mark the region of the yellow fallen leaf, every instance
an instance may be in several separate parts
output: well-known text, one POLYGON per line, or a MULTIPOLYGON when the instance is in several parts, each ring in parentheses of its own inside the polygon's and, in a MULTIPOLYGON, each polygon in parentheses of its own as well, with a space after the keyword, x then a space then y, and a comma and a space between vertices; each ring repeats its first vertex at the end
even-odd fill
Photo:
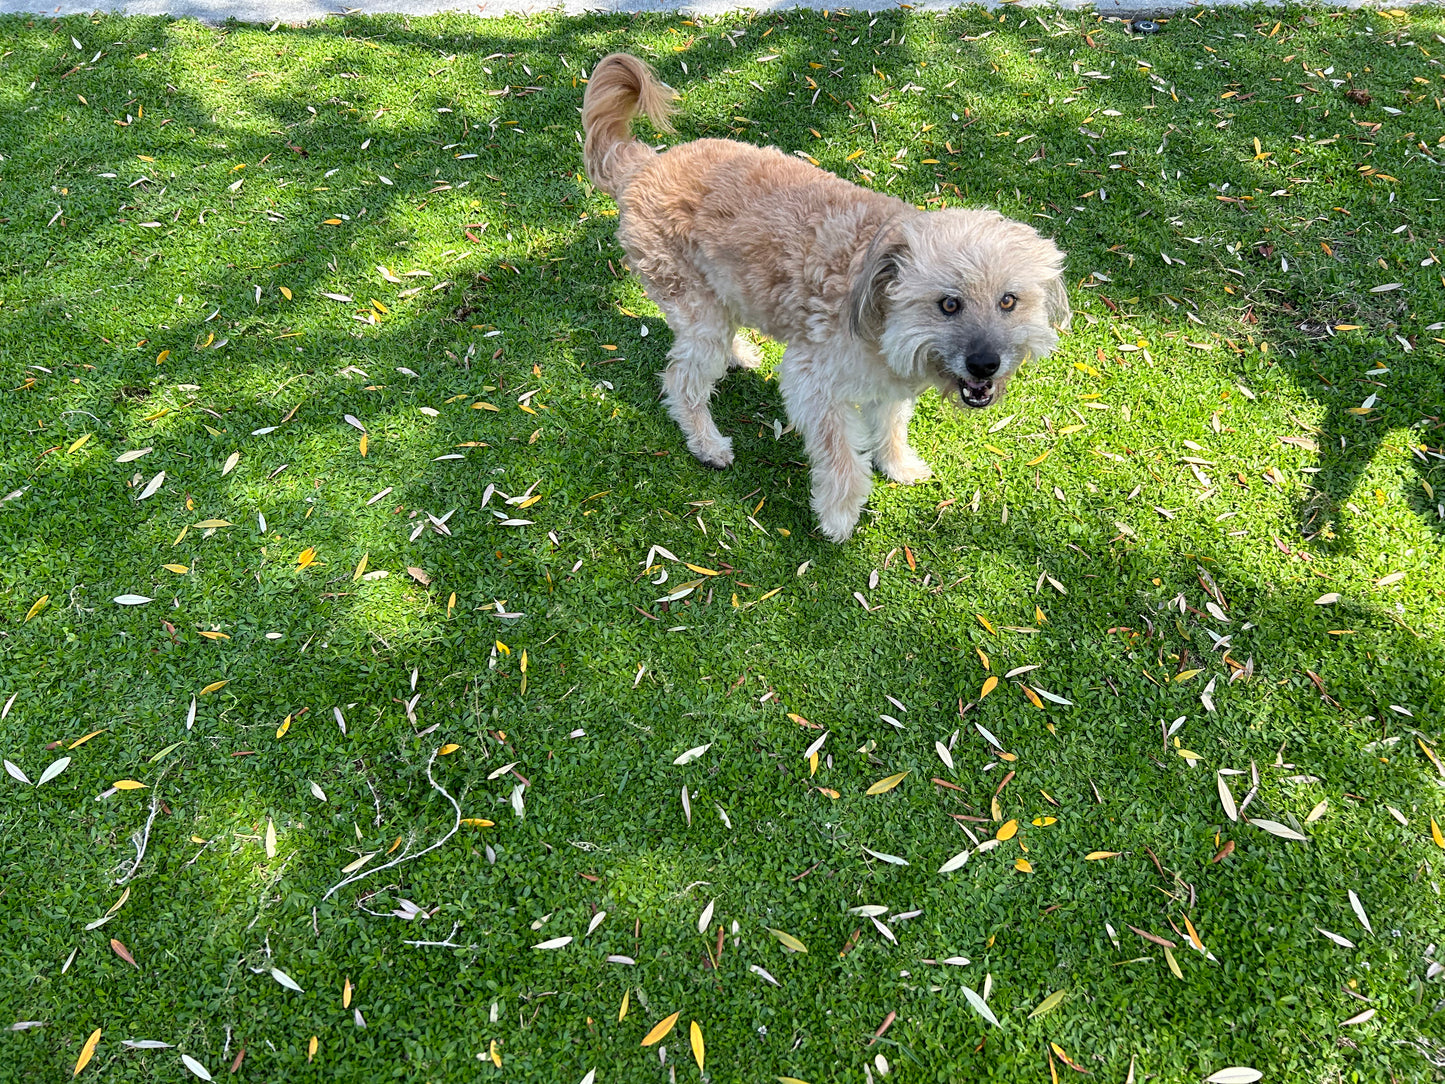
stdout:
POLYGON ((369 443, 368 434, 363 433, 359 439, 359 452, 362 457, 366 457, 369 443))
POLYGON ((1029 1019, 1048 1013, 1062 1003, 1066 995, 1066 991, 1060 990, 1046 997, 1029 1015, 1029 1019))
POLYGON ((839 792, 831 788, 819 787, 816 789, 821 793, 833 800, 838 800, 841 796, 839 792))
POLYGON ((685 562, 685 567, 694 572, 702 575, 713 576, 719 575, 719 572, 685 562))
POLYGON ((990 675, 983 684, 979 697, 980 700, 987 696, 998 684, 998 677, 990 675))
POLYGON ((146 785, 137 781, 128 779, 124 779, 115 782, 113 785, 115 789, 124 791, 131 790, 145 789, 146 785))
POLYGON ((1432 816, 1431 821, 1431 833, 1433 841, 1441 848, 1445 850, 1445 834, 1443 834, 1436 820, 1432 816))
POLYGON ((297 561, 299 569, 304 569, 310 566, 315 560, 315 548, 307 546, 298 556, 297 561))
POLYGON ((308 1049, 307 1054, 308 1064, 312 1061, 319 1048, 319 1040, 317 1036, 313 1034, 308 1043, 308 1049))
POLYGON ((72 1076, 77 1076, 91 1060, 102 1033, 102 1029, 98 1027, 93 1031, 84 1044, 76 1061, 72 1076))
POLYGON ((1189 750, 1180 748, 1182 749, 1175 749, 1177 754, 1184 758, 1192 760, 1202 760, 1203 758, 1198 754, 1189 750))
POLYGON ((1177 683, 1181 683, 1190 679, 1203 672, 1202 669, 1189 669, 1176 674, 1173 680, 1177 683))
POLYGON ((50 596, 47 594, 41 596, 30 608, 27 612, 24 621, 27 622, 39 613, 49 601, 50 596))
POLYGON ((231 522, 223 519, 206 519, 193 525, 198 529, 210 529, 226 527, 233 525, 231 522))
POLYGON ((693 1054, 701 1072, 703 1072, 705 1048, 702 1032, 696 1021, 690 1021, 690 1042, 693 1054))
POLYGON ((648 1047, 654 1045, 667 1036, 680 1015, 680 1011, 672 1014, 661 1021, 648 1032, 641 1042, 641 1046, 648 1047))
POLYGON ((1168 966, 1175 977, 1182 980, 1183 976, 1182 972, 1172 952, 1167 946, 1163 946, 1163 950, 1168 966))
POLYGON ((1202 952, 1207 951, 1204 946, 1200 938, 1187 915, 1183 919, 1188 935, 1194 946, 1202 952))
POLYGON ((1036 466, 1043 463, 1048 458, 1051 453, 1052 449, 1050 449, 1043 452, 1043 453, 1031 460, 1027 461, 1026 466, 1036 466))
POLYGON ((160 352, 157 357, 156 362, 157 365, 163 364, 170 355, 171 352, 168 348, 160 352))
POLYGON ((439 755, 449 755, 461 747, 459 744, 451 743, 447 743, 440 747, 438 751, 439 755))
POLYGON ((489 1048, 490 1059, 496 1068, 502 1068, 502 1058, 495 1040, 491 1040, 489 1048))
POLYGON ((1015 869, 1020 872, 1027 873, 1033 872, 1033 868, 1030 862, 1024 858, 1018 858, 1015 862, 1015 869))
POLYGON ((1085 860, 1094 861, 1106 859, 1118 856, 1123 852, 1100 851, 1092 851, 1085 855, 1085 860))
POLYGON ((292 722, 292 715, 288 714, 278 728, 276 732, 276 739, 282 739, 288 731, 292 722))
POLYGON ((1068 435, 1081 430, 1086 427, 1084 424, 1074 424, 1063 427, 1058 431, 1059 435, 1068 435))
POLYGON ((1035 826, 1040 827, 1052 825, 1057 822, 1057 818, 1050 816, 1045 816, 1033 819, 1031 823, 1035 826))
POLYGON ((624 991, 624 996, 622 1000, 618 1015, 618 1020, 619 1024, 624 1019, 628 1012, 630 1004, 630 987, 624 991))
POLYGON ((290 289, 284 286, 279 286, 278 289, 285 299, 289 301, 293 298, 292 292, 290 289))
POLYGON ((179 575, 183 575, 189 572, 188 566, 181 564, 164 564, 162 567, 166 570, 179 575))
POLYGON ((1021 684, 1020 686, 1023 690, 1027 698, 1033 706, 1039 709, 1043 709, 1043 704, 1039 697, 1035 694, 1033 690, 1027 686, 1021 684))
POLYGON ((91 438, 94 434, 86 433, 79 438, 70 445, 67 450, 67 454, 73 453, 83 447, 91 438))
POLYGON ((105 732, 107 728, 89 732, 69 745, 67 750, 72 750, 87 742, 96 736, 105 732))
POLYGON ((770 933, 785 947, 795 952, 807 953, 807 949, 800 940, 790 934, 780 930, 771 928, 767 928, 770 933))
POLYGON ((881 794, 894 789, 910 772, 907 771, 886 777, 876 782, 867 789, 866 794, 870 796, 881 794))
POLYGON ((348 975, 344 981, 343 996, 343 1010, 350 1007, 352 991, 353 988, 348 975))
POLYGON ((358 582, 365 573, 369 557, 369 550, 359 561, 353 577, 353 582, 358 582))
POLYGON ((1006 841, 1013 838, 1017 833, 1019 827, 1017 819, 1011 819, 1001 825, 995 837, 1000 841, 1006 841))
POLYGON ((197 630, 199 635, 205 638, 213 640, 226 640, 231 639, 229 635, 222 632, 209 630, 197 630))
POLYGON ((988 619, 982 615, 976 614, 976 618, 983 627, 992 634, 996 634, 996 631, 994 627, 988 619))
POLYGON ((201 689, 199 695, 203 696, 217 691, 229 683, 229 679, 225 679, 219 681, 213 682, 201 689))
POLYGON ((489 827, 494 826, 494 822, 490 820, 482 818, 464 818, 461 822, 462 824, 474 827, 489 827))

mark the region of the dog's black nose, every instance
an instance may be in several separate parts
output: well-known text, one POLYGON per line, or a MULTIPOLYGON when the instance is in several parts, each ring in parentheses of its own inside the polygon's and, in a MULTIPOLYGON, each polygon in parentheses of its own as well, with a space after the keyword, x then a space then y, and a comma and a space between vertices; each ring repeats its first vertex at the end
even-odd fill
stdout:
POLYGON ((979 352, 971 354, 966 357, 966 367, 970 375, 980 379, 992 377, 1000 368, 1001 360, 997 353, 979 352))

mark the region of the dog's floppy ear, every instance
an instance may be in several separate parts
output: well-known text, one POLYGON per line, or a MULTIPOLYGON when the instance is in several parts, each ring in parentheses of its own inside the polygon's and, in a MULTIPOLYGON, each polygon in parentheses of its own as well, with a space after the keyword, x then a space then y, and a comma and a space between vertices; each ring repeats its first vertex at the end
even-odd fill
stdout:
POLYGON ((1044 298, 1047 314, 1051 323, 1062 329, 1068 329, 1071 319, 1071 308, 1063 278, 1062 270, 1046 282, 1044 289, 1044 298))
POLYGON ((900 261, 907 247, 901 228, 901 216, 895 216, 883 224, 874 235, 864 255, 862 263, 849 287, 847 306, 850 332, 856 337, 866 340, 876 340, 881 330, 884 294, 892 281, 897 277, 900 261))

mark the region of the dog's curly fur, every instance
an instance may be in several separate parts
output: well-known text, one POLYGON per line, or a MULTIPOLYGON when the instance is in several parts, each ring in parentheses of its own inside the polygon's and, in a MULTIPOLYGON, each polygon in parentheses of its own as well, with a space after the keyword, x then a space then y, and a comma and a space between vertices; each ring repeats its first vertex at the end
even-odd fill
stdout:
POLYGON ((925 213, 895 198, 859 187, 778 150, 706 138, 657 151, 631 137, 630 123, 640 112, 666 132, 674 96, 643 61, 619 52, 599 61, 585 90, 582 114, 587 174, 620 205, 619 238, 649 297, 661 308, 675 337, 663 379, 666 403, 694 455, 705 465, 721 469, 733 462, 732 442, 719 431, 709 412, 709 397, 729 368, 757 365, 757 351, 736 333, 748 326, 787 344, 779 379, 789 418, 803 435, 812 467, 812 505, 826 537, 838 543, 851 536, 871 488, 870 460, 890 479, 907 484, 929 478, 931 469, 908 444, 907 429, 917 396, 931 386, 965 406, 983 408, 1001 399, 1008 381, 1023 361, 1050 353, 1069 317, 1060 250, 1028 226, 988 210, 947 209, 925 213))

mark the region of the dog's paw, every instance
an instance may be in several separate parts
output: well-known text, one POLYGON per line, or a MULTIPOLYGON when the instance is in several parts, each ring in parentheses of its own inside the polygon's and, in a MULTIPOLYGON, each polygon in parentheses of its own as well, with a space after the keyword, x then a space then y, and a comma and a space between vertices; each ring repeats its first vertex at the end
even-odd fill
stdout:
POLYGON ((844 512, 831 512, 819 516, 820 529, 825 538, 834 543, 843 543, 850 538, 856 526, 858 518, 856 514, 851 515, 844 512))
POLYGON ((753 343, 740 335, 735 335, 731 347, 729 361, 729 369, 756 369, 761 365, 762 357, 760 349, 753 343))
POLYGON ((901 484, 910 485, 929 480, 933 475, 930 465, 920 457, 911 453, 893 462, 881 462, 877 464, 881 473, 892 481, 901 484))
POLYGON ((723 470, 732 465, 735 459, 731 439, 721 437, 719 440, 703 442, 689 442, 689 450, 702 465, 715 470, 723 470))

